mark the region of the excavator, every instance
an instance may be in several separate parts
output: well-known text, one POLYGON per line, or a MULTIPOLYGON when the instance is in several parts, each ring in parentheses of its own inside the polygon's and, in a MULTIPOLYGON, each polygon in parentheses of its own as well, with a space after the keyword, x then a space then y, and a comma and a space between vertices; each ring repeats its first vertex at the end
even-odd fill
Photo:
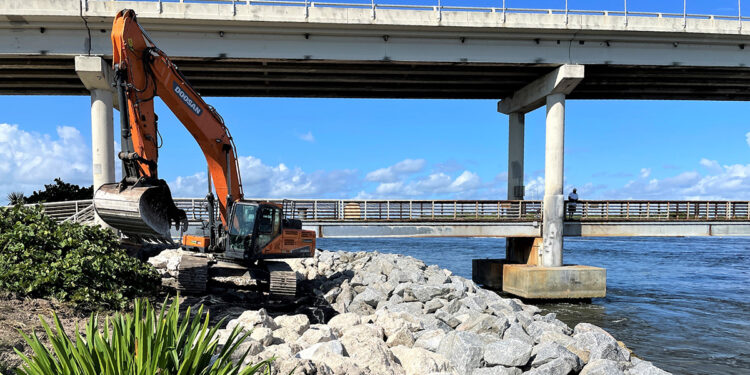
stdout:
POLYGON ((160 50, 138 22, 134 10, 125 9, 116 14, 111 35, 116 89, 120 106, 121 138, 121 151, 117 154, 123 165, 123 179, 118 183, 104 184, 94 194, 94 207, 100 218, 109 225, 118 230, 131 242, 174 244, 171 234, 172 226, 180 232, 183 247, 202 252, 215 253, 220 260, 243 266, 267 278, 260 282, 268 284, 272 294, 293 295, 296 290, 296 277, 287 271, 273 272, 272 259, 313 257, 315 249, 315 232, 302 230, 300 221, 284 218, 283 207, 275 203, 244 200, 236 148, 228 129, 219 113, 205 102, 166 54, 160 50), (201 234, 184 234, 188 226, 187 213, 176 206, 167 183, 158 176, 158 152, 163 142, 158 127, 158 117, 154 111, 154 99, 159 96, 199 144, 208 164, 209 192, 207 196, 208 219, 201 234), (218 197, 227 198, 214 200, 211 190, 211 181, 218 197), (216 203, 221 222, 215 220, 216 203))

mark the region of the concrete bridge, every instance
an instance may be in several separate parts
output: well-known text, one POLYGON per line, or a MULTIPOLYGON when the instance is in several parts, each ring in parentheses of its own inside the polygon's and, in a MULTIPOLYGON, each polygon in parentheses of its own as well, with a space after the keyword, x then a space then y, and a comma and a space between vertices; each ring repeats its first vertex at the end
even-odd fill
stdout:
MULTIPOLYGON (((523 265, 504 265, 503 286, 524 297, 588 297, 604 295, 604 269, 562 266, 563 235, 589 235, 609 225, 606 233, 645 233, 653 228, 679 235, 669 221, 633 225, 627 209, 624 222, 592 225, 588 220, 566 221, 563 191, 565 99, 631 99, 750 100, 750 28, 745 18, 707 15, 550 10, 462 7, 386 6, 296 1, 183 1, 7 0, 0 3, 0 94, 91 95, 94 187, 114 180, 113 109, 117 104, 112 96, 109 33, 113 15, 122 8, 134 8, 143 26, 204 96, 253 96, 501 99, 496 110, 509 116, 508 201, 523 201, 525 114, 546 105, 545 194, 538 206, 538 217, 532 221, 492 224, 525 237, 509 238, 506 261, 523 265)), ((695 226, 685 233, 744 233, 744 229, 712 220, 701 225, 686 218, 678 227, 695 226)), ((346 206, 341 224, 319 224, 321 235, 376 227, 368 217, 368 226, 346 220, 346 206)), ((404 230, 387 220, 379 228, 389 233, 404 230)), ((699 205, 692 211, 688 202, 685 215, 700 211, 699 205)), ((477 224, 463 233, 475 233, 481 225, 477 224)), ((668 220, 673 209, 670 204, 666 210, 668 220)))

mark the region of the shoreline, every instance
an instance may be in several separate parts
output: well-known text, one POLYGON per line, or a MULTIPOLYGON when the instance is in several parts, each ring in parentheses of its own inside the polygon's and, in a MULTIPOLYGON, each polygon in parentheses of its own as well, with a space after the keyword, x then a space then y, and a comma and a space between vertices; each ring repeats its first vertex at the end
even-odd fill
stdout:
MULTIPOLYGON (((277 313, 263 308, 244 310, 219 333, 225 337, 236 325, 253 332, 242 348, 250 353, 245 364, 277 356, 272 373, 284 374, 297 367, 295 374, 424 374, 431 373, 484 375, 489 374, 669 374, 649 362, 638 359, 620 342, 604 330, 592 324, 581 323, 572 328, 556 318, 554 313, 542 315, 542 309, 515 299, 503 297, 447 270, 412 257, 398 254, 371 252, 352 252, 317 250, 314 258, 285 260, 295 272, 310 306, 302 306, 293 313, 277 313)), ((166 279, 174 276, 163 270, 166 279)), ((179 256, 179 251, 169 256, 179 256)))

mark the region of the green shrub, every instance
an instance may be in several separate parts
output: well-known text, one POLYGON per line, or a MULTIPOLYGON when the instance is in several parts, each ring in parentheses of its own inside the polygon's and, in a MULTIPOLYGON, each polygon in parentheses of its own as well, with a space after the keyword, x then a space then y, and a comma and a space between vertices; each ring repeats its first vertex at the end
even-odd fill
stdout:
POLYGON ((159 285, 159 276, 153 267, 130 256, 121 248, 117 239, 111 231, 94 226, 87 226, 75 223, 57 223, 43 213, 40 207, 17 206, 0 209, 0 289, 14 293, 19 296, 42 298, 54 297, 62 301, 69 301, 83 307, 99 309, 104 308, 117 309, 125 307, 133 298, 152 294, 159 285))
POLYGON ((25 203, 30 203, 53 202, 78 200, 89 199, 93 199, 93 186, 83 187, 74 184, 66 183, 59 178, 55 178, 53 184, 45 184, 44 190, 35 191, 28 197, 24 198, 25 203))
MULTIPOLYGON (((34 352, 30 359, 16 349, 16 353, 22 358, 25 364, 17 373, 25 375, 120 375, 185 374, 216 375, 253 374, 268 367, 273 358, 239 371, 239 366, 232 362, 231 357, 249 333, 240 335, 240 327, 235 327, 224 346, 217 352, 218 341, 215 334, 222 323, 209 329, 209 317, 206 313, 201 324, 203 305, 193 319, 189 310, 181 317, 179 311, 179 299, 165 310, 166 302, 157 315, 155 310, 147 301, 138 299, 133 314, 118 315, 105 320, 104 329, 100 330, 97 317, 93 313, 87 324, 84 337, 77 331, 73 340, 66 335, 58 318, 54 314, 55 333, 42 318, 42 324, 51 342, 54 355, 44 347, 35 333, 24 337, 34 352)), ((245 351, 237 363, 242 363, 249 352, 245 351)))

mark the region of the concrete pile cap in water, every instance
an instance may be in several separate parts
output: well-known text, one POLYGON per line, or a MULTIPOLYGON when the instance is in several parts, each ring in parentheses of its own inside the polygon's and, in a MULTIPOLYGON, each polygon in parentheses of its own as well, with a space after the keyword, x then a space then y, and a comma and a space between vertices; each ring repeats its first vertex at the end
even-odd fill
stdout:
MULTIPOLYGON (((271 374, 288 374, 294 368, 298 374, 479 374, 669 374, 647 362, 634 357, 626 347, 604 330, 592 324, 582 323, 572 329, 551 314, 543 315, 540 309, 516 299, 504 298, 446 270, 410 257, 395 254, 335 252, 317 250, 315 258, 287 260, 300 281, 312 284, 320 305, 329 306, 339 314, 323 324, 314 322, 305 314, 271 316, 265 309, 245 311, 219 331, 220 340, 226 340, 232 329, 238 326, 252 333, 239 352, 249 351, 245 365, 276 356, 271 374)), ((169 260, 180 253, 161 253, 152 263, 158 268, 163 267, 165 278, 176 266, 169 260)))

